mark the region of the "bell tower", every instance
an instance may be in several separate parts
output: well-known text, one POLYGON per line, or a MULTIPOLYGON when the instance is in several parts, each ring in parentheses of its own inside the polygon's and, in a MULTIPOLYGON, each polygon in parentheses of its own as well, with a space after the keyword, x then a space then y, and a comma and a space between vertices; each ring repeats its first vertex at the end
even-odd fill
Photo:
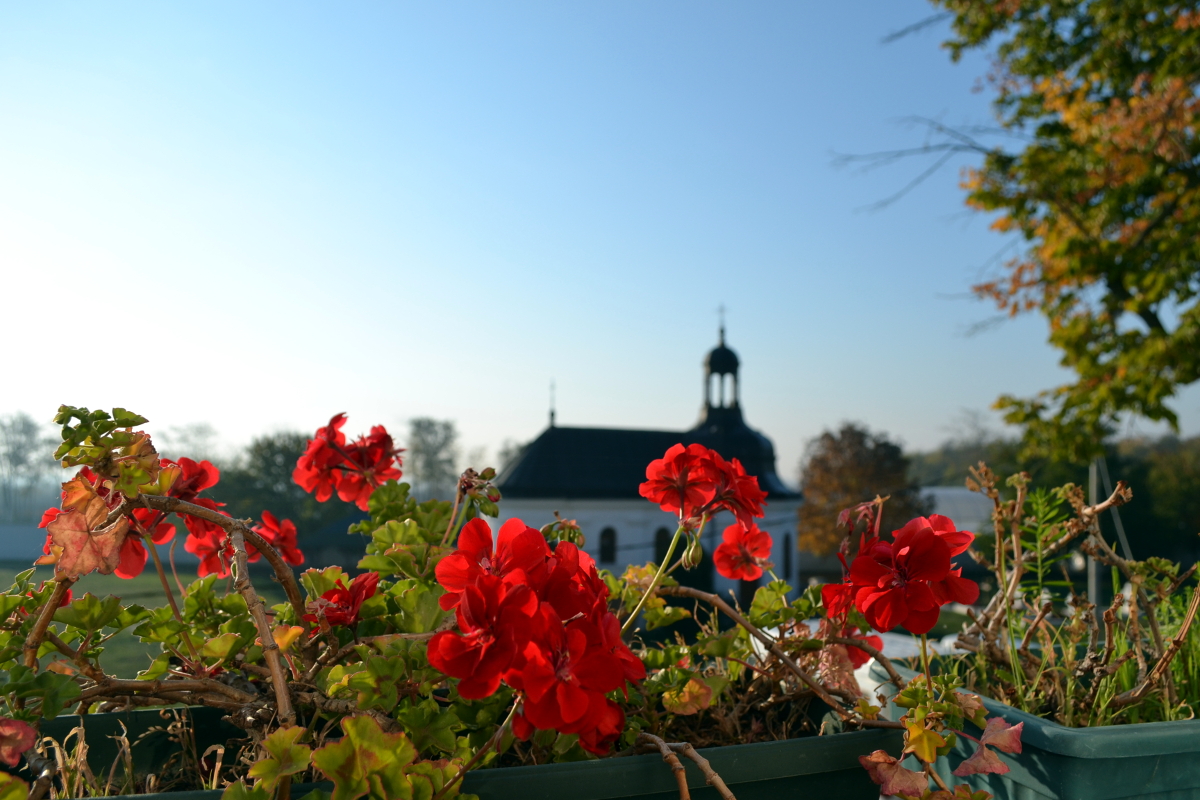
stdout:
POLYGON ((719 345, 707 354, 704 364, 704 372, 705 388, 704 392, 705 412, 710 413, 715 409, 739 409, 738 371, 740 366, 738 357, 725 343, 725 329, 722 322, 719 331, 719 345))

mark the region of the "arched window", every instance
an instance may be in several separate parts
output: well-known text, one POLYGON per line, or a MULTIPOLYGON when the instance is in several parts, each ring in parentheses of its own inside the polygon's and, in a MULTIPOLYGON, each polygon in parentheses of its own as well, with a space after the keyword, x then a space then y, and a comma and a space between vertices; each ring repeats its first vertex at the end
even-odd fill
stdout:
POLYGON ((791 580, 792 576, 792 560, 793 556, 792 547, 792 538, 790 534, 785 534, 783 538, 783 572, 784 580, 791 580))
POLYGON ((617 532, 611 527, 605 527, 600 534, 599 562, 607 564, 615 563, 616 559, 617 543, 617 532))
POLYGON ((660 527, 655 534, 655 562, 660 564, 666 555, 669 548, 672 537, 672 533, 667 527, 660 527))

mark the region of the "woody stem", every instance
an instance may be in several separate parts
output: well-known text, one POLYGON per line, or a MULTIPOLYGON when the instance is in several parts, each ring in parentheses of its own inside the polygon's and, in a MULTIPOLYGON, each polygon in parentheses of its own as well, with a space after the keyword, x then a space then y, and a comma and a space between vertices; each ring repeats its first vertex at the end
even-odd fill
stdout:
POLYGON ((671 559, 678 544, 679 540, 685 529, 682 521, 681 521, 657 570, 649 586, 640 599, 621 629, 622 637, 632 628, 645 604, 654 593, 671 559))

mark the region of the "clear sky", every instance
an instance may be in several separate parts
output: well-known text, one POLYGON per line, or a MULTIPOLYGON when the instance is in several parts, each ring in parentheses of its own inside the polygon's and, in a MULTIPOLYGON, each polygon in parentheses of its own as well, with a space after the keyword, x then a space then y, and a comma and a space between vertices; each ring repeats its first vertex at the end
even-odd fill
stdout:
MULTIPOLYGON (((273 428, 313 430, 338 411, 350 412, 349 433, 424 415, 457 420, 467 449, 533 438, 546 424, 549 383, 556 381, 560 424, 685 429, 699 413, 702 356, 715 343, 718 305, 727 306, 728 340, 742 358, 743 403, 748 421, 776 441, 782 475, 793 480, 805 440, 848 418, 887 431, 917 449, 940 443, 963 410, 985 410, 1001 391, 1027 395, 1064 379, 1040 318, 1020 319, 966 335, 994 311, 967 294, 1004 242, 963 204, 954 164, 884 211, 862 210, 906 185, 925 165, 913 162, 866 174, 835 167, 833 156, 919 144, 924 134, 898 121, 916 114, 958 124, 989 120, 989 94, 971 91, 988 66, 981 55, 951 65, 938 27, 885 45, 880 38, 931 13, 923 0, 688 2, 531 3, 0 3, 0 259, 4 356, 0 414, 21 410, 49 419, 58 404, 129 407, 163 426, 209 422, 231 446, 273 428)), ((1200 392, 1190 391, 1176 404, 1187 432, 1200 430, 1200 392)))

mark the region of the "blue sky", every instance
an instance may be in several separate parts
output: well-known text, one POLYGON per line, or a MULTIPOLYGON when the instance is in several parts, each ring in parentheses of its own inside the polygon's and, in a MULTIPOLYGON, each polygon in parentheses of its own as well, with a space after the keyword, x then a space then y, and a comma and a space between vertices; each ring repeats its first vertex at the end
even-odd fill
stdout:
MULTIPOLYGON (((133 408, 163 426, 209 422, 231 446, 272 428, 314 429, 337 411, 350 412, 349 431, 425 415, 457 419, 467 448, 533 438, 545 425, 549 382, 556 381, 560 424, 687 428, 699 412, 702 355, 715 343, 718 304, 727 306, 729 342, 743 358, 743 402, 749 422, 775 439, 783 475, 793 479, 805 440, 846 419, 858 420, 922 449, 944 440, 963 410, 985 410, 1002 391, 1028 395, 1064 379, 1038 317, 966 333, 994 312, 967 294, 1004 242, 962 204, 954 164, 883 212, 863 208, 895 192, 924 167, 914 161, 867 174, 835 167, 833 155, 919 144, 924 134, 898 121, 915 114, 957 124, 989 120, 988 92, 971 92, 988 65, 979 55, 951 65, 937 28, 884 45, 880 38, 931 13, 920 0, 849 3, 205 3, 6 3, 0 11, 0 256, 8 299, 0 322, 8 366, 0 413, 22 410, 48 418, 59 403, 133 408)), ((1176 404, 1187 432, 1200 430, 1200 392, 1190 391, 1176 404)))

